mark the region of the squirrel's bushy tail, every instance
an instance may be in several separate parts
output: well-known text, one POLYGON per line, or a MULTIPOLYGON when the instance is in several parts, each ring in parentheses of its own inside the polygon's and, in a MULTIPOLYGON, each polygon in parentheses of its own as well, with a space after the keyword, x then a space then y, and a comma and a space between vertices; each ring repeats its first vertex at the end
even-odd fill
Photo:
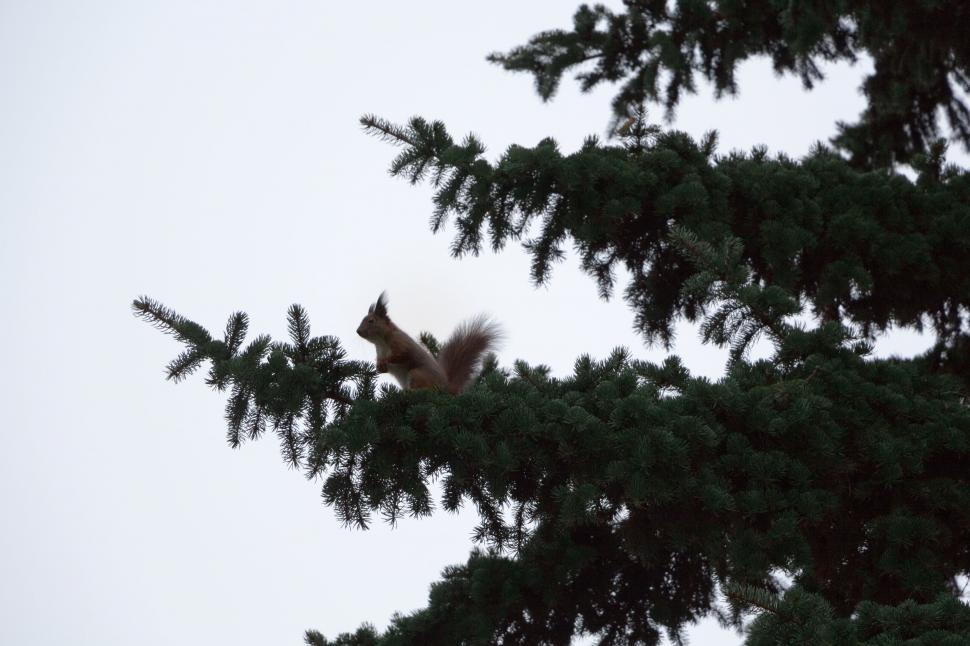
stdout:
POLYGON ((453 393, 459 393, 467 387, 481 366, 481 362, 489 352, 494 350, 502 335, 500 327, 484 315, 480 315, 461 324, 442 347, 438 355, 438 361, 447 378, 448 390, 453 393))

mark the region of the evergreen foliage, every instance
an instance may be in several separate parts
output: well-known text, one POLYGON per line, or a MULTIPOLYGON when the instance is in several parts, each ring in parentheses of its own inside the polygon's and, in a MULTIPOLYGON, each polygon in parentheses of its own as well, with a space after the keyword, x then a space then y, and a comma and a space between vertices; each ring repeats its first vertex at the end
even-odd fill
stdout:
POLYGON ((612 291, 617 264, 633 276, 625 294, 648 341, 672 342, 673 323, 679 315, 693 321, 705 313, 705 301, 685 287, 696 270, 671 243, 667 233, 674 228, 687 228, 706 240, 740 239, 740 260, 758 282, 788 293, 826 320, 846 320, 869 336, 893 324, 921 329, 928 321, 944 344, 956 345, 970 301, 970 175, 944 161, 945 146, 939 141, 914 161, 920 173, 914 182, 899 174, 855 171, 845 160, 821 145, 799 162, 782 155, 770 157, 764 147, 716 158, 716 133, 697 143, 684 133, 647 129, 642 111, 619 144, 605 146, 592 137, 575 153, 563 155, 553 140, 545 139, 533 148, 511 146, 495 164, 481 158, 485 147, 472 134, 456 144, 442 123, 413 118, 404 128, 370 115, 360 119, 366 130, 403 147, 390 172, 416 182, 428 177, 435 187, 432 227, 438 232, 451 217, 457 231, 451 251, 457 256, 480 253, 485 237, 493 250, 519 238, 532 256, 532 280, 543 283, 569 240, 575 245, 585 271, 596 280, 604 297, 612 291))
MULTIPOLYGON (((690 375, 675 355, 651 364, 618 349, 602 361, 582 355, 569 376, 554 378, 544 365, 487 363, 475 386, 460 395, 379 387, 373 364, 348 360, 338 338, 311 336, 307 313, 292 305, 287 343, 260 336, 246 343, 247 315, 233 313, 221 338, 145 296, 133 302, 135 311, 186 346, 167 371, 176 382, 208 363, 208 385, 229 393, 226 414, 230 446, 275 430, 286 462, 322 482, 324 500, 346 525, 357 527, 473 505, 480 518, 476 549, 465 564, 449 567, 432 587, 427 608, 394 618, 384 633, 369 625, 331 640, 312 630, 305 637, 310 646, 428 644, 566 644, 576 634, 595 634, 603 644, 653 644, 711 613, 733 627, 751 613, 747 644, 954 644, 970 642, 970 610, 953 587, 954 577, 970 574, 970 343, 966 321, 970 291, 970 175, 945 163, 933 109, 947 107, 957 136, 967 139, 966 113, 937 77, 893 76, 900 70, 932 68, 950 83, 966 83, 966 46, 947 25, 932 46, 884 53, 891 38, 917 38, 949 9, 954 23, 966 17, 960 3, 829 3, 629 2, 626 15, 581 7, 573 32, 547 32, 497 61, 536 73, 541 94, 549 97, 567 68, 593 58, 598 66, 581 78, 586 87, 631 75, 616 106, 655 97, 658 72, 669 72, 668 108, 701 70, 720 90, 733 91, 734 65, 750 55, 769 53, 777 68, 817 80, 816 60, 850 58, 863 49, 877 57, 869 108, 858 126, 844 128, 838 151, 820 145, 803 160, 754 151, 718 156, 713 132, 701 141, 650 125, 639 108, 612 143, 589 139, 579 151, 564 155, 550 138, 531 148, 513 146, 492 163, 473 135, 456 144, 443 124, 416 118, 402 127, 368 115, 364 128, 402 147, 391 173, 435 185, 433 230, 453 221, 455 256, 521 241, 533 257, 532 280, 543 282, 570 242, 606 297, 620 268, 632 276, 625 297, 646 340, 671 345, 677 319, 697 321, 705 342, 732 349, 725 375, 716 382, 690 375), (928 327, 939 342, 928 353, 911 359, 872 357, 872 341, 891 326, 928 327), (865 166, 885 150, 911 160, 917 179, 865 166), (759 337, 772 347, 770 357, 753 361, 746 352, 759 337), (884 86, 907 105, 880 99, 884 86)), ((420 339, 434 354, 438 341, 424 334, 420 339)))
POLYGON ((712 84, 718 95, 738 93, 736 71, 739 64, 756 56, 769 56, 777 73, 797 74, 807 89, 824 78, 822 67, 827 62, 856 61, 862 54, 872 58, 874 69, 861 86, 869 104, 856 124, 840 123, 833 143, 848 153, 854 166, 869 168, 908 161, 939 137, 938 115, 945 114, 955 138, 970 147, 970 113, 960 95, 970 91, 970 4, 954 1, 924 0, 885 3, 878 0, 675 0, 624 0, 625 12, 616 13, 601 5, 582 5, 575 14, 572 30, 550 30, 534 36, 529 43, 504 54, 491 54, 490 59, 508 69, 533 73, 539 95, 549 100, 567 71, 580 66, 577 77, 585 91, 603 82, 623 82, 612 106, 619 121, 635 106, 649 100, 660 101, 672 112, 684 92, 695 92, 697 73, 712 84))

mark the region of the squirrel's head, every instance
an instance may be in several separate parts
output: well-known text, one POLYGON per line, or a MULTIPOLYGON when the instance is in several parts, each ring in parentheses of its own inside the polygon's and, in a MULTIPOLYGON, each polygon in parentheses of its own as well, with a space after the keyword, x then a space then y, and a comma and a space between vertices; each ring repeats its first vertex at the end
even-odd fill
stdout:
POLYGON ((357 334, 366 339, 372 341, 383 337, 390 323, 390 320, 387 313, 387 300, 386 293, 382 292, 376 302, 369 307, 368 313, 361 322, 357 330, 357 334))

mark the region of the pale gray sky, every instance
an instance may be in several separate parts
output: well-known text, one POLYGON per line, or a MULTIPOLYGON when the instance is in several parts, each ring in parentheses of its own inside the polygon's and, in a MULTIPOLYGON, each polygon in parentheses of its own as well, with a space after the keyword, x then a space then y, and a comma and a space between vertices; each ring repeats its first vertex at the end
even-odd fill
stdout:
MULTIPOLYGON (((391 313, 405 329, 446 335, 461 318, 486 310, 503 322, 509 336, 500 357, 546 364, 564 375, 580 353, 602 356, 621 343, 641 357, 662 358, 662 349, 647 349, 631 331, 632 316, 621 299, 603 303, 571 257, 559 267, 547 289, 529 286, 527 257, 517 248, 456 262, 447 255, 450 238, 429 233, 430 190, 387 177, 393 148, 361 133, 356 119, 370 111, 400 122, 415 114, 444 120, 457 137, 474 130, 497 156, 511 142, 530 145, 551 134, 568 151, 606 128, 611 88, 583 96, 567 81, 555 101, 542 105, 528 76, 508 74, 484 61, 485 54, 521 43, 540 30, 568 24, 575 3, 561 1, 456 3, 167 0, 163 2, 0 0, 0 332, 9 345, 0 387, 5 420, 0 442, 0 644, 37 645, 300 644, 303 630, 312 626, 331 636, 370 620, 382 628, 393 612, 420 608, 443 566, 466 560, 475 518, 468 512, 359 531, 343 529, 320 500, 319 485, 284 467, 272 436, 233 452, 225 445, 221 397, 196 378, 176 387, 163 380, 162 366, 180 350, 176 343, 130 315, 131 298, 146 293, 215 330, 238 308, 251 313, 251 331, 285 335, 285 310, 294 301, 307 306, 316 333, 338 334, 354 357, 372 359, 371 347, 352 333, 368 303, 384 288, 391 294, 391 313)), ((713 103, 708 92, 683 102, 675 125, 696 135, 719 128, 722 151, 760 144, 798 156, 860 110, 859 69, 833 68, 830 81, 807 95, 793 77, 778 80, 763 60, 744 66, 739 100, 713 103)), ((676 350, 696 373, 718 376, 725 353, 701 345, 686 327, 676 350)), ((694 644, 735 644, 739 639, 708 621, 692 631, 694 644)), ((912 334, 897 334, 879 349, 910 354, 928 343, 912 334)))

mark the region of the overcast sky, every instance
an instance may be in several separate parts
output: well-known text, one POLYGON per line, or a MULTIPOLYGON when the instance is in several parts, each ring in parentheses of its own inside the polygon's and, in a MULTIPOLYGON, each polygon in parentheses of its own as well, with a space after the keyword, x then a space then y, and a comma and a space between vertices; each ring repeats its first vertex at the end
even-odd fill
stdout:
MULTIPOLYGON (((549 286, 535 290, 528 281, 528 258, 517 248, 456 262, 447 254, 451 238, 429 232, 430 191, 386 175, 394 148, 362 133, 356 119, 369 111, 400 122, 416 114, 445 121, 456 137, 474 130, 496 156, 511 143, 530 145, 553 135, 567 152, 607 127, 611 88, 582 96, 570 81, 548 105, 536 98, 530 77, 506 73, 483 60, 487 53, 520 44, 538 31, 568 24, 575 5, 559 0, 478 3, 168 0, 164 2, 0 0, 0 332, 8 347, 0 388, 5 417, 0 441, 0 643, 15 645, 300 644, 306 627, 333 636, 368 620, 383 628, 393 612, 421 608, 442 567, 467 559, 474 514, 446 515, 363 531, 343 529, 320 500, 319 485, 284 466, 272 435, 234 452, 226 446, 221 395, 208 390, 199 376, 177 386, 163 380, 163 366, 180 351, 177 343, 130 315, 130 301, 145 293, 217 331, 234 309, 249 311, 252 332, 284 336, 286 307, 297 301, 309 310, 315 334, 338 334, 354 358, 373 359, 372 347, 352 333, 370 301, 387 288, 391 315, 407 330, 446 334, 463 318, 484 310, 501 320, 509 335, 500 358, 548 364, 562 376, 582 352, 601 357, 623 344, 639 357, 663 358, 662 348, 646 348, 631 330, 632 315, 622 300, 602 302, 571 256, 555 270, 549 286)), ((675 126, 696 135, 719 128, 722 152, 762 144, 798 156, 833 133, 836 119, 854 119, 864 104, 856 89, 864 67, 830 68, 830 81, 806 94, 794 78, 776 79, 765 61, 744 66, 739 99, 715 103, 707 91, 682 103, 675 126)), ((693 371, 716 378, 723 370, 724 351, 700 345, 693 330, 683 327, 676 350, 693 371)), ((880 343, 879 352, 913 354, 930 341, 901 332, 880 343)), ((731 644, 740 640, 709 621, 692 630, 694 644, 731 644)))

